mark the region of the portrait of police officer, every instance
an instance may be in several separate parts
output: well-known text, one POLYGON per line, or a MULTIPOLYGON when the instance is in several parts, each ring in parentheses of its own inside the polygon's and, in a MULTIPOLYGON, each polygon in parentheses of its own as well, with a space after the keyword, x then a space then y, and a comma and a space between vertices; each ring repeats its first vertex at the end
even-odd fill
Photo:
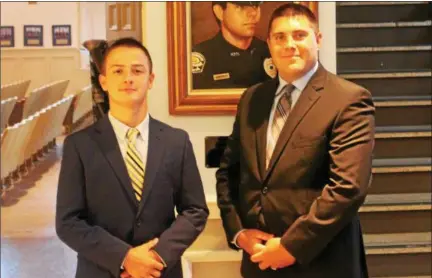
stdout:
POLYGON ((255 36, 256 28, 261 16, 261 11, 260 6, 263 1, 248 1, 244 2, 234 1, 229 1, 225 2, 212 2, 213 13, 219 26, 219 31, 215 36, 192 47, 192 65, 193 89, 245 88, 272 78, 276 75, 275 70, 272 64, 267 44, 255 36))

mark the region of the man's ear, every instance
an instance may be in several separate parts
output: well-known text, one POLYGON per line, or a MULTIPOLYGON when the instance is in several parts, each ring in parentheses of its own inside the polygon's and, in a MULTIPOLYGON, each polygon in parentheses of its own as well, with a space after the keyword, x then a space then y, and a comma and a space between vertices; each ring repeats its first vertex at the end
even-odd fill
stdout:
POLYGON ((322 47, 321 46, 322 38, 322 33, 318 31, 317 30, 315 37, 316 35, 316 40, 318 48, 322 47))
POLYGON ((101 73, 100 72, 98 79, 101 86, 104 91, 107 91, 106 76, 101 73))
POLYGON ((154 81, 155 75, 153 71, 149 76, 149 84, 148 89, 152 89, 154 81))
POLYGON ((223 20, 223 14, 224 10, 223 9, 220 5, 217 4, 213 6, 213 11, 216 16, 218 20, 222 22, 223 20))

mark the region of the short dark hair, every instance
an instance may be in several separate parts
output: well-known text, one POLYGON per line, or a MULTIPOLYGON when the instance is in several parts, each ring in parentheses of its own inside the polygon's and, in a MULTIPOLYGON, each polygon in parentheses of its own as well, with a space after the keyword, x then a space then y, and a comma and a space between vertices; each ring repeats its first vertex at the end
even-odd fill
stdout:
POLYGON ((318 21, 316 17, 312 11, 307 7, 301 4, 293 3, 289 3, 279 6, 272 14, 269 22, 268 31, 268 36, 270 36, 270 33, 272 26, 274 20, 281 17, 291 17, 302 16, 306 17, 316 30, 318 27, 318 21))
POLYGON ((212 1, 212 11, 218 25, 221 26, 221 22, 220 21, 216 16, 216 15, 213 10, 213 7, 216 5, 222 6, 220 7, 224 10, 225 10, 227 6, 227 3, 231 3, 235 5, 242 6, 257 6, 257 7, 262 4, 263 1, 212 1))
POLYGON ((215 5, 217 5, 221 6, 222 9, 225 10, 227 5, 227 1, 212 1, 212 12, 214 17, 216 21, 220 28, 221 24, 220 20, 217 18, 216 14, 215 14, 213 9, 215 5))
POLYGON ((115 49, 121 47, 138 48, 142 50, 147 57, 149 62, 149 69, 151 74, 152 72, 153 65, 152 60, 150 54, 147 48, 140 42, 134 38, 130 37, 125 37, 127 38, 121 38, 114 41, 108 43, 108 46, 104 53, 104 54, 101 65, 101 73, 105 74, 105 68, 106 60, 110 53, 115 49))

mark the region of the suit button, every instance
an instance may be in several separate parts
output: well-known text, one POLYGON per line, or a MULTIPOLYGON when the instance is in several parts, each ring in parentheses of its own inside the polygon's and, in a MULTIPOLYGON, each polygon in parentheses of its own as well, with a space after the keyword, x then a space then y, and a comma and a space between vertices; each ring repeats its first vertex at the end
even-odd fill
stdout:
POLYGON ((262 194, 265 194, 263 195, 267 194, 268 190, 268 187, 264 187, 262 190, 262 194))
POLYGON ((136 223, 136 226, 139 227, 141 226, 141 222, 139 219, 136 223))

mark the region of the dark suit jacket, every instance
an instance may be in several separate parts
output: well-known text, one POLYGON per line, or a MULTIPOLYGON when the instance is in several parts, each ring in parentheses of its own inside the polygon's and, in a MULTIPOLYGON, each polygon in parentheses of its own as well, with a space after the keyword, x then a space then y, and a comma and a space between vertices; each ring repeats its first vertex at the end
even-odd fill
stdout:
POLYGON ((92 126, 68 136, 65 141, 57 195, 56 228, 59 238, 78 253, 76 277, 89 278, 104 278, 119 277, 121 264, 129 248, 140 245, 156 237, 160 240, 154 250, 163 258, 167 265, 162 277, 182 277, 180 258, 186 248, 190 246, 204 228, 208 214, 203 188, 192 147, 186 132, 173 128, 150 117, 149 130, 149 141, 143 194, 140 204, 135 198, 126 167, 119 148, 115 134, 108 117, 104 117, 92 126), (175 218, 175 208, 179 214, 175 218))
POLYGON ((321 65, 311 79, 291 112, 278 140, 268 170, 265 169, 265 156, 268 121, 279 79, 258 84, 245 91, 240 101, 232 133, 229 138, 217 175, 218 205, 220 209, 224 227, 230 246, 235 248, 230 242, 241 228, 258 228, 282 238, 281 243, 298 261, 293 266, 278 270, 260 271, 257 265, 250 262, 248 255, 244 253, 241 272, 245 277, 348 278, 367 277, 364 249, 358 215, 358 210, 364 201, 370 183, 372 156, 374 141, 374 106, 369 92, 363 88, 329 73, 321 65), (264 219, 264 224, 257 218, 261 212, 264 219))

